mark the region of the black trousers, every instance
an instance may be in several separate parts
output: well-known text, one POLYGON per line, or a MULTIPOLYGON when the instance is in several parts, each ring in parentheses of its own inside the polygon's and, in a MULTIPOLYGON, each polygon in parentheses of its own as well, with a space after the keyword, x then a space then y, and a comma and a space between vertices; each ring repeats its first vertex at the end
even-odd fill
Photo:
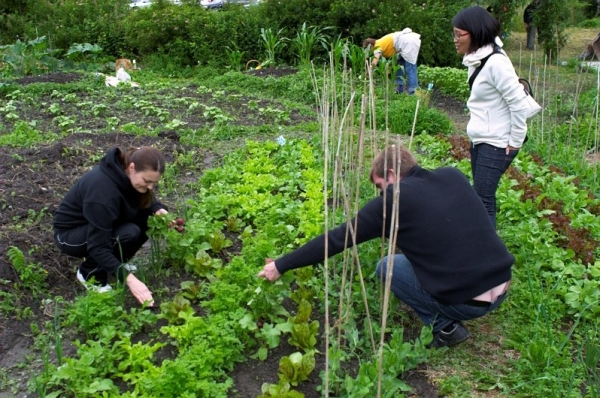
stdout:
MULTIPOLYGON (((90 277, 94 277, 97 283, 105 286, 108 282, 108 271, 102 266, 89 257, 87 242, 88 224, 73 229, 67 230, 56 231, 54 235, 55 242, 62 253, 75 257, 84 259, 79 268, 82 275, 87 281, 90 277)), ((147 221, 150 214, 149 210, 144 210, 139 212, 135 219, 128 223, 119 225, 112 231, 111 244, 114 256, 122 263, 128 262, 148 239, 146 234, 148 227, 147 221)), ((126 273, 122 272, 118 276, 123 279, 126 273)))

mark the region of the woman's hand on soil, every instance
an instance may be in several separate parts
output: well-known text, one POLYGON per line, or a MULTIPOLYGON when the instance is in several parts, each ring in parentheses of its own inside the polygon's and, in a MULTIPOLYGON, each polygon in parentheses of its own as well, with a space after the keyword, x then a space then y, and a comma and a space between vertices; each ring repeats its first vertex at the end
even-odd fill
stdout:
POLYGON ((277 269, 274 261, 270 261, 264 266, 263 270, 258 273, 258 277, 262 277, 270 281, 274 281, 280 278, 282 276, 281 275, 277 269))
POLYGON ((149 307, 153 307, 154 301, 151 293, 147 286, 136 277, 132 273, 127 276, 126 282, 129 289, 133 295, 138 301, 141 304, 147 302, 149 307))

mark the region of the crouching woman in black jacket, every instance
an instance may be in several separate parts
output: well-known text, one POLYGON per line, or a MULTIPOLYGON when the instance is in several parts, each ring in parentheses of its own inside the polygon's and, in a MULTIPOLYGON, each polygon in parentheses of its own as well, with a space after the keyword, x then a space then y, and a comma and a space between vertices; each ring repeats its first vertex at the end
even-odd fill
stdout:
POLYGON ((127 263, 147 240, 148 216, 168 213, 166 207, 155 199, 153 189, 160 179, 165 170, 165 159, 160 150, 147 146, 139 148, 133 148, 126 152, 118 148, 111 149, 98 165, 79 179, 66 195, 55 212, 53 226, 55 243, 62 252, 68 255, 84 259, 77 273, 77 279, 88 288, 103 292, 111 289, 108 280, 109 275, 114 275, 122 282, 126 283, 131 292, 139 302, 153 305, 152 295, 148 287, 133 274, 136 267, 127 263), (95 283, 88 282, 92 277, 95 283))

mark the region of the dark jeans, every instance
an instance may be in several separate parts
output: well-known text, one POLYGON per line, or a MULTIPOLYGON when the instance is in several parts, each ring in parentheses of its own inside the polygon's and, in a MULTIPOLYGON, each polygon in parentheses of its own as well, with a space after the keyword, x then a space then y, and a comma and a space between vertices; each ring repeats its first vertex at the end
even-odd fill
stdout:
MULTIPOLYGON (((85 258, 79 268, 82 275, 86 280, 92 277, 101 285, 106 285, 108 282, 108 271, 88 256, 87 239, 88 224, 70 230, 56 231, 54 237, 58 248, 65 254, 79 258, 85 258)), ((147 223, 149 212, 140 212, 136 218, 131 222, 117 226, 112 232, 112 237, 111 244, 114 256, 123 263, 128 262, 148 239, 146 232, 148 228, 147 223)), ((123 275, 119 274, 120 279, 125 277, 125 272, 123 275)))
POLYGON ((535 40, 537 29, 537 27, 536 27, 531 24, 526 28, 527 36, 527 40, 526 45, 527 49, 529 49, 533 50, 535 47, 535 40))
POLYGON ((511 150, 507 156, 504 148, 500 148, 487 144, 480 144, 474 145, 471 143, 470 153, 471 157, 471 167, 472 171, 474 188, 481 199, 486 209, 493 226, 496 227, 496 192, 501 177, 508 168, 518 153, 518 150, 511 150))
POLYGON ((401 93, 404 91, 405 81, 406 79, 406 85, 408 88, 408 94, 414 94, 415 90, 418 86, 418 82, 417 65, 405 61, 404 57, 398 56, 397 65, 400 66, 396 72, 394 81, 396 88, 396 93, 401 93))
MULTIPOLYGON (((485 315, 499 307, 506 297, 507 293, 504 293, 497 298, 496 301, 487 306, 482 302, 478 302, 485 305, 455 304, 444 304, 433 297, 423 289, 414 272, 412 265, 404 255, 400 254, 395 254, 392 259, 393 271, 391 285, 391 290, 396 297, 414 309, 419 317, 425 325, 433 325, 433 332, 436 333, 445 327, 456 321, 470 320, 481 317, 485 315)), ((381 278, 382 272, 384 277, 386 273, 388 257, 384 257, 378 264, 376 270, 377 275, 381 278)))

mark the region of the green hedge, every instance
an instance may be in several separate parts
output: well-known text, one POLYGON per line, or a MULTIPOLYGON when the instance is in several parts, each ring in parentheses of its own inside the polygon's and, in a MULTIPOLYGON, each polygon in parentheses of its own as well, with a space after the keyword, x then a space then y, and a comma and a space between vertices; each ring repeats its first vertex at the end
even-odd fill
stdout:
MULTIPOLYGON (((417 3, 410 0, 364 0, 360 1, 342 0, 264 0, 258 5, 245 8, 238 5, 226 5, 222 11, 208 11, 197 5, 197 0, 184 0, 184 6, 174 6, 166 0, 157 0, 158 4, 144 9, 130 10, 128 0, 97 0, 93 1, 67 0, 27 0, 20 11, 12 8, 0 16, 0 44, 11 44, 18 38, 27 40, 46 35, 54 48, 65 50, 75 43, 88 43, 101 45, 106 56, 140 58, 152 54, 164 54, 172 57, 174 63, 182 66, 211 65, 225 66, 227 58, 226 46, 243 52, 243 62, 253 59, 264 60, 264 51, 260 38, 261 28, 271 28, 275 33, 282 29, 282 35, 289 39, 294 37, 302 25, 329 28, 327 32, 332 41, 339 37, 347 38, 359 45, 365 37, 380 37, 388 33, 408 27, 423 35, 419 63, 424 65, 457 66, 460 60, 456 53, 450 37, 452 17, 464 6, 470 5, 470 1, 421 0, 417 3)), ((281 53, 281 62, 294 65, 298 60, 289 44, 281 53)), ((316 55, 326 59, 326 49, 320 46, 316 55)))
POLYGON ((52 47, 65 51, 74 43, 88 43, 101 45, 106 55, 118 57, 124 56, 127 52, 128 46, 125 41, 124 32, 125 21, 131 13, 128 0, 101 0, 89 1, 67 0, 62 1, 40 0, 29 0, 23 2, 22 7, 19 11, 0 15, 0 44, 11 44, 18 38, 25 41, 34 39, 41 36, 47 36, 52 47))

